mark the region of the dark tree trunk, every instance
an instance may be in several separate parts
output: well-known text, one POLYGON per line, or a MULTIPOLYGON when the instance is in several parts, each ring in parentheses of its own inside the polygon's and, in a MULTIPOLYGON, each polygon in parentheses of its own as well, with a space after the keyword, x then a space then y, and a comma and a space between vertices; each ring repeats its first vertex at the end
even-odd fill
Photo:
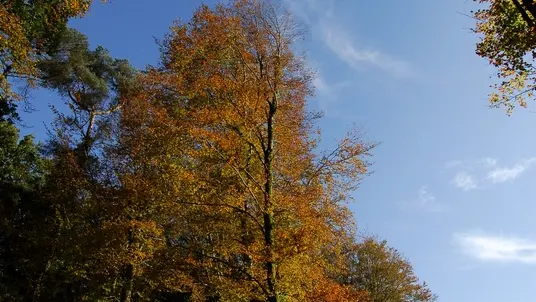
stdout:
POLYGON ((277 302, 276 283, 275 267, 273 251, 274 241, 274 217, 272 200, 273 172, 273 167, 272 162, 273 158, 274 138, 274 119, 277 107, 276 98, 269 102, 269 108, 267 126, 267 141, 266 148, 264 151, 264 162, 265 183, 264 202, 265 212, 263 216, 266 254, 266 264, 265 262, 266 274, 267 290, 270 295, 266 298, 270 302, 277 302))

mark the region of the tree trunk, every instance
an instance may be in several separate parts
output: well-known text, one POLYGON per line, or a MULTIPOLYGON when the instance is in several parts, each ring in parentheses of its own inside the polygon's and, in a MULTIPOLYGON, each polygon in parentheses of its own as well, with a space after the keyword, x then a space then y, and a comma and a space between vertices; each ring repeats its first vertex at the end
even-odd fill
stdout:
POLYGON ((536 6, 533 0, 523 0, 523 5, 524 5, 526 10, 529 11, 532 16, 533 21, 535 18, 536 20, 536 6))
POLYGON ((41 290, 44 276, 47 274, 50 267, 51 260, 48 260, 45 266, 44 270, 39 276, 38 280, 36 281, 36 285, 33 294, 33 301, 35 302, 40 301, 41 297, 41 290))
POLYGON ((531 19, 524 7, 518 0, 512 0, 514 5, 518 11, 521 15, 523 19, 528 25, 530 27, 534 27, 534 23, 533 19, 531 19))
POLYGON ((123 289, 121 295, 121 302, 131 302, 132 300, 133 284, 133 266, 132 264, 128 264, 126 268, 125 275, 125 284, 123 285, 123 289))
MULTIPOLYGON (((133 290, 134 268, 133 264, 131 263, 130 263, 126 265, 124 273, 124 282, 120 300, 122 302, 132 302, 133 290)), ((128 235, 128 245, 131 246, 133 239, 133 230, 129 228, 128 235)))
POLYGON ((269 108, 267 126, 267 143, 264 152, 264 164, 265 182, 264 203, 265 211, 263 215, 265 241, 266 257, 265 263, 266 275, 267 290, 269 294, 267 298, 268 302, 277 302, 275 266, 273 253, 274 239, 274 217, 272 200, 273 172, 272 159, 273 161, 274 135, 274 118, 276 111, 276 100, 275 97, 269 104, 269 108))

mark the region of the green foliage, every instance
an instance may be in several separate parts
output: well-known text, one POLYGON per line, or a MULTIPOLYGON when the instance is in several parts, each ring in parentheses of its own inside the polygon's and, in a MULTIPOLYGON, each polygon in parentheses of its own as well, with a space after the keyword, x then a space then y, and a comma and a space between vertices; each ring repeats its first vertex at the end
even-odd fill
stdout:
POLYGON ((0 299, 7 301, 24 301, 24 295, 34 295, 35 282, 39 282, 47 264, 47 257, 50 251, 49 231, 51 212, 47 204, 42 200, 40 193, 45 180, 46 162, 40 155, 38 146, 34 144, 32 136, 27 136, 19 141, 18 130, 10 123, 4 121, 0 123, 0 139, 2 143, 0 147, 0 299))
POLYGON ((114 175, 106 148, 114 144, 111 138, 117 118, 117 114, 127 96, 131 93, 137 73, 126 60, 113 59, 103 46, 90 51, 86 36, 74 30, 66 30, 56 53, 45 60, 41 60, 38 65, 42 86, 56 91, 62 96, 70 111, 63 113, 56 110, 55 135, 50 138, 48 151, 53 159, 54 169, 51 173, 48 189, 55 207, 61 210, 58 215, 60 238, 59 244, 62 248, 61 258, 67 266, 66 274, 85 281, 78 284, 78 299, 103 300, 119 296, 125 282, 121 266, 127 234, 118 221, 124 218, 123 208, 129 200, 120 200, 122 192, 119 181, 114 175))
POLYGON ((77 0, 73 1, 57 0, 12 0, 10 1, 3 1, 2 5, 7 7, 9 12, 15 15, 19 18, 27 38, 38 52, 45 51, 52 51, 57 44, 59 39, 59 35, 65 30, 68 20, 85 12, 92 1, 86 0, 77 0))
POLYGON ((130 65, 127 60, 119 59, 113 59, 105 48, 99 46, 94 50, 90 50, 86 36, 73 29, 65 31, 59 44, 56 53, 47 58, 40 61, 38 65, 42 82, 44 87, 56 90, 83 109, 90 110, 108 110, 110 105, 106 102, 113 102, 112 106, 119 102, 119 92, 124 96, 132 87, 135 74, 135 70, 130 65))
POLYGON ((44 161, 40 156, 39 147, 33 143, 33 136, 25 136, 20 142, 17 128, 12 124, 5 122, 0 122, 0 140, 2 144, 0 148, 0 181, 3 185, 7 185, 25 190, 30 190, 42 184, 45 166, 44 161))
POLYGON ((57 117, 55 124, 58 135, 55 143, 65 144, 77 151, 83 160, 93 160, 90 155, 92 146, 97 143, 101 143, 111 136, 113 118, 122 105, 123 100, 129 95, 134 88, 134 84, 137 71, 125 60, 112 58, 107 50, 100 46, 94 50, 90 50, 86 36, 75 30, 71 29, 65 31, 56 53, 48 58, 40 61, 38 65, 40 82, 43 87, 57 91, 64 99, 70 110, 69 114, 56 111, 57 117))

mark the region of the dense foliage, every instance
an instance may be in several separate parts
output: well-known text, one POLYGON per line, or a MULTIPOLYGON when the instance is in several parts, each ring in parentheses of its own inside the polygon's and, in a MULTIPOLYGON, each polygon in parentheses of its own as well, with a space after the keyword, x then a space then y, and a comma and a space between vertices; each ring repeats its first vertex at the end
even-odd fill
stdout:
MULTIPOLYGON (((3 70, 32 77, 39 86, 54 91, 67 105, 67 111, 54 110, 56 115, 47 144, 37 146, 31 137, 19 138, 18 130, 6 114, 0 124, 0 299, 4 301, 390 301, 431 301, 435 299, 425 284, 419 283, 409 263, 397 251, 373 240, 357 241, 352 216, 347 206, 351 193, 368 172, 368 157, 376 144, 365 142, 358 131, 350 131, 333 150, 319 150, 319 132, 315 125, 319 115, 306 111, 307 99, 313 93, 312 74, 302 58, 292 51, 302 32, 290 14, 276 6, 260 1, 237 0, 230 4, 199 8, 188 23, 175 23, 161 46, 161 63, 139 73, 125 60, 113 59, 103 46, 91 50, 84 34, 64 27, 67 19, 88 10, 89 1, 25 1, 1 4, 6 17, 22 19, 35 18, 30 25, 8 29, 4 55, 16 57, 16 43, 20 43, 32 70, 21 70, 12 58, 3 70), (57 27, 41 27, 54 21, 57 27), (50 20, 50 9, 57 18, 50 20)), ((2 91, 6 97, 11 93, 7 79, 2 91)))

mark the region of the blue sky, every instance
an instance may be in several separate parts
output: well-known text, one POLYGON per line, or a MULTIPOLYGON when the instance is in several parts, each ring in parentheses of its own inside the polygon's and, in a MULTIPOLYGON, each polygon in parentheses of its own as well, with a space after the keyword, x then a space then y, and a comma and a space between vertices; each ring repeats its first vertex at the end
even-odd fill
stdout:
MULTIPOLYGON (((342 135, 355 124, 364 126, 369 140, 382 141, 372 157, 374 174, 364 180, 351 206, 360 230, 385 238, 411 260, 418 274, 440 297, 440 302, 473 302, 534 301, 536 284, 536 209, 534 180, 536 176, 536 138, 530 134, 536 125, 536 114, 531 106, 526 110, 517 110, 512 117, 507 117, 503 110, 487 108, 487 95, 494 71, 485 61, 474 54, 475 37, 470 30, 474 21, 466 16, 475 6, 471 0, 358 1, 344 0, 282 0, 310 29, 308 37, 301 47, 307 50, 309 63, 318 71, 316 97, 311 100, 311 108, 324 110, 326 115, 321 124, 326 145, 342 135)), ((73 26, 88 35, 92 46, 102 45, 110 50, 113 56, 128 59, 138 68, 158 62, 158 49, 152 37, 162 38, 175 18, 187 20, 200 1, 115 0, 108 4, 96 4, 86 18, 71 22, 73 26)), ((58 96, 42 91, 35 95, 36 112, 24 115, 24 123, 34 127, 23 129, 23 133, 35 133, 40 140, 45 137, 44 124, 51 118, 46 104, 58 102, 58 96)), ((204 1, 210 5, 217 1, 204 1)))

